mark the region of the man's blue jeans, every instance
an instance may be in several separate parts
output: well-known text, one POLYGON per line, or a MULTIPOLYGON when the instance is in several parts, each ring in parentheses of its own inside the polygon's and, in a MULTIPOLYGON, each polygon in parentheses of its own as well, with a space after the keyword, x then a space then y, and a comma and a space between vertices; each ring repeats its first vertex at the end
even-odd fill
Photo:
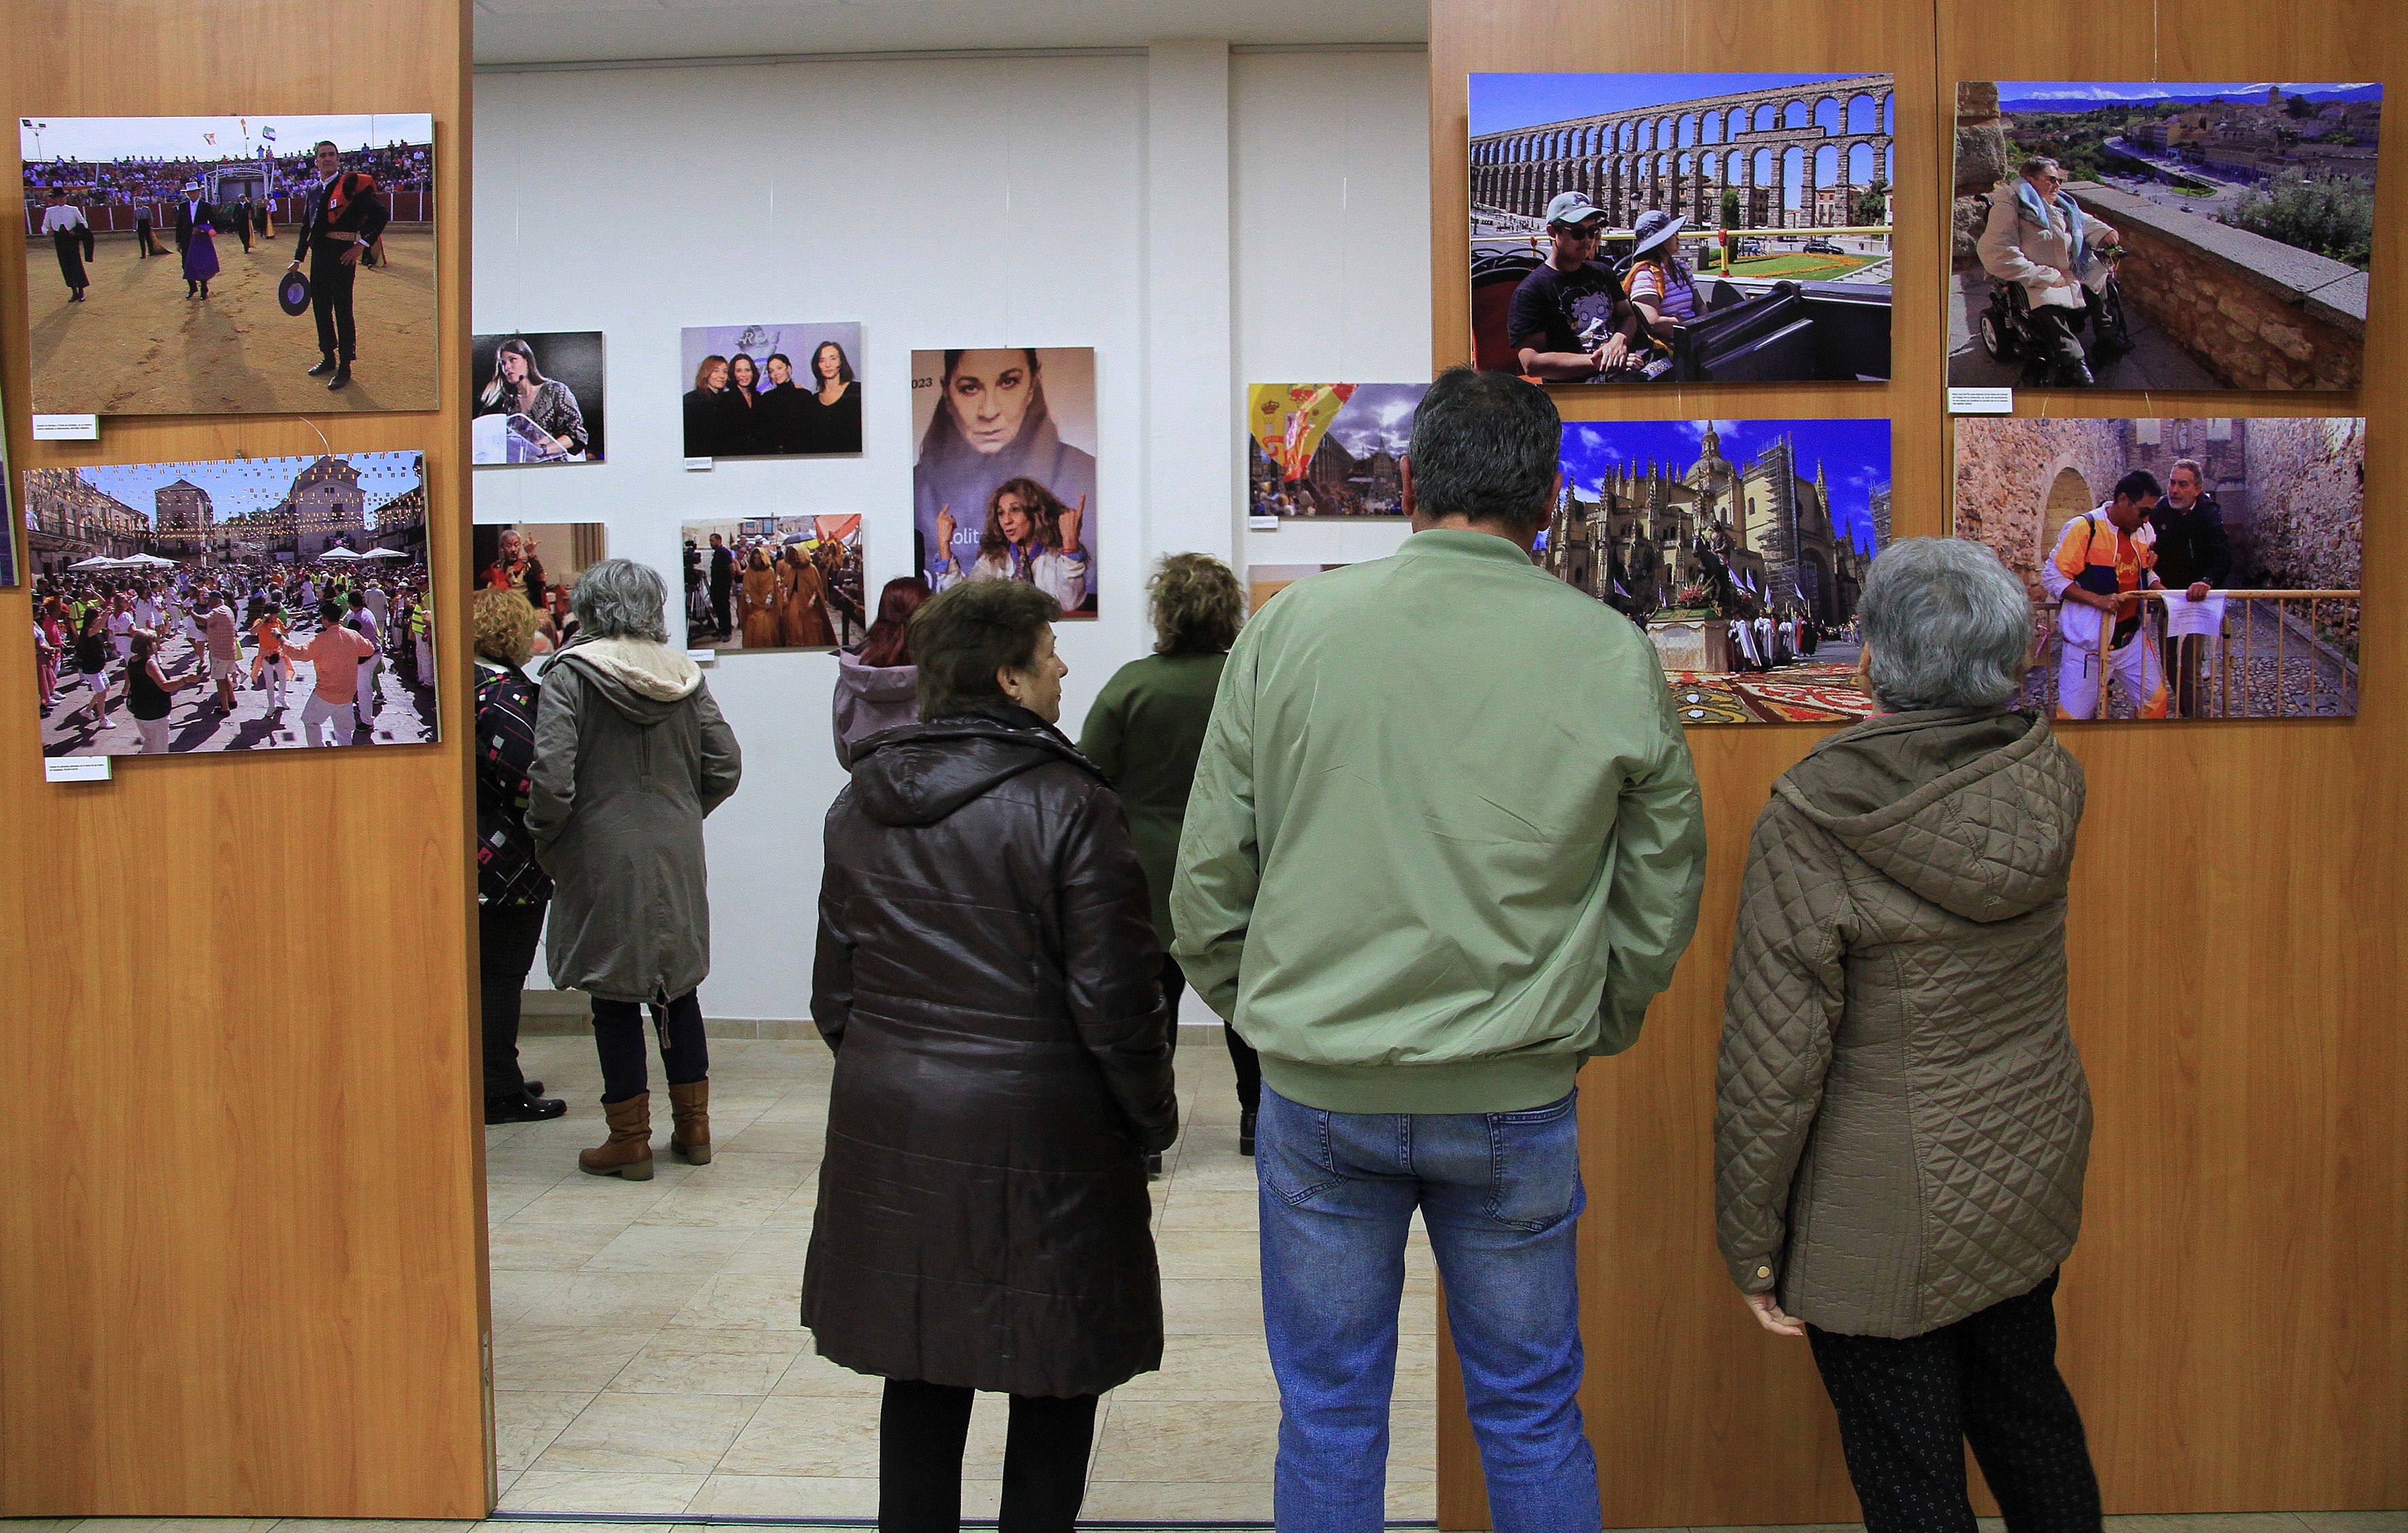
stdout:
POLYGON ((1602 1526, 1596 1467, 1576 1398, 1584 1364, 1578 1329, 1574 1234, 1584 1197, 1579 1173, 1575 1095, 1533 1110, 1480 1114, 1353 1114, 1308 1109, 1264 1087, 1256 1129, 1262 1270, 1268 1346, 1283 1402, 1274 1509, 1280 1533, 1376 1533, 1384 1526, 1385 1469, 1407 1237, 1413 1211, 1422 1211, 1443 1284, 1497 1533, 1592 1533, 1602 1526))

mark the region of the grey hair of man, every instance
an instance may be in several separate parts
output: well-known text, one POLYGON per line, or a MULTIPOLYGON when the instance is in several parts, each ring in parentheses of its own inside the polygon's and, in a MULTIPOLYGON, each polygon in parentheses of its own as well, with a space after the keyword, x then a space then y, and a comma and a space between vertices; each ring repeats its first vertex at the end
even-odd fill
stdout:
POLYGON ((1408 452, 1417 513, 1431 522, 1453 516, 1502 524, 1517 532, 1533 531, 1550 514, 1560 457, 1562 424, 1556 408, 1543 390, 1510 374, 1457 366, 1443 371, 1426 391, 1414 414, 1408 452))
POLYGON ((2061 175, 2062 167, 2059 160, 2047 156, 2032 156, 2024 161, 2019 167, 2019 174, 2026 179, 2033 179, 2044 172, 2061 175))
POLYGON ((608 558, 587 567, 571 593, 571 607, 584 638, 629 638, 666 643, 666 587, 659 575, 648 566, 624 558, 608 558))
POLYGON ((1875 698, 1889 711, 1997 708, 2015 695, 2027 672, 2034 629, 2031 604, 2024 584, 1986 545, 1961 538, 1926 537, 1897 540, 1874 560, 1860 598, 1858 615, 1875 698))

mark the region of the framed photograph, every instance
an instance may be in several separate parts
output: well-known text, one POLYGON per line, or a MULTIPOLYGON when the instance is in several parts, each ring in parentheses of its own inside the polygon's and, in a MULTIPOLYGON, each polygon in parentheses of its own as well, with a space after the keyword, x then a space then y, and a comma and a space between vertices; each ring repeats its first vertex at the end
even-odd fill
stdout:
POLYGON ((863 349, 858 322, 765 323, 688 328, 681 333, 684 455, 695 459, 837 455, 861 451, 863 349))
POLYGON ((859 514, 688 518, 681 525, 687 648, 718 651, 826 650, 857 646, 867 632, 859 514))
POLYGON ((41 732, 45 755, 223 752, 318 746, 423 744, 437 739, 435 606, 428 597, 426 491, 420 451, 34 469, 23 480, 36 573, 33 578, 34 618, 59 658, 41 679, 41 732))
POLYGON ((1323 564, 1265 564, 1249 566, 1247 569, 1249 616, 1260 611, 1266 602, 1289 585, 1315 575, 1346 566, 1342 562, 1323 564))
POLYGON ((1404 514, 1398 462, 1409 446, 1413 414, 1427 384, 1254 384, 1248 392, 1250 513, 1254 516, 1401 518, 1404 514))
POLYGON ((2023 700, 2065 721, 2348 717, 2358 712, 2366 422, 2357 417, 2059 419, 1985 417, 1956 420, 1953 535, 1982 542, 2025 580, 2035 603, 2035 664, 2023 700))
POLYGON ((1958 85, 1948 371, 1951 385, 2113 390, 2352 390, 2361 380, 2383 97, 2380 84, 2139 81, 1971 81, 1958 85))
POLYGON ((1038 584, 1054 596, 1068 618, 1093 617, 1096 608, 1096 406, 1095 352, 1089 348, 1000 348, 912 352, 915 566, 938 592, 965 580, 1009 579, 1038 584))
POLYGON ((1878 381, 1891 377, 1891 189, 1896 179, 1894 78, 1882 72, 1836 74, 1474 74, 1469 77, 1470 301, 1475 365, 1563 385, 1718 382, 1878 381))
POLYGON ((1890 539, 1890 423, 1876 420, 1567 421, 1562 437, 1563 496, 1534 550, 1541 566, 1642 625, 1656 647, 1684 721, 1695 724, 1847 721, 1870 715, 1873 702, 1857 681, 1856 603, 1872 559, 1890 539))
POLYGON ((578 629, 568 598, 583 570, 608 556, 608 525, 598 523, 509 523, 476 524, 472 529, 472 566, 475 590, 513 590, 524 595, 538 615, 531 669, 538 670, 544 658, 573 638, 578 629))
POLYGON ((436 159, 430 114, 389 114, 21 119, 33 411, 111 415, 432 411, 440 396, 435 251, 436 159))
POLYGON ((603 463, 606 451, 604 337, 599 331, 477 336, 472 345, 472 463, 476 466, 603 463))

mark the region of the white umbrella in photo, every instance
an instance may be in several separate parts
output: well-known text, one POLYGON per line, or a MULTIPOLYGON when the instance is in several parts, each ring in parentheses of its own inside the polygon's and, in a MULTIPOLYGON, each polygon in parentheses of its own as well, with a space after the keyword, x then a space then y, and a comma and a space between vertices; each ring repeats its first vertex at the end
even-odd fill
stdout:
POLYGON ((91 570, 112 569, 126 567, 124 561, 103 556, 96 556, 72 564, 69 567, 75 570, 91 570))
POLYGON ((322 562, 345 561, 358 561, 361 555, 346 548, 337 548, 327 551, 320 555, 322 562))
POLYGON ((379 548, 360 556, 366 560, 407 560, 411 556, 400 551, 385 548, 379 548))
POLYGON ((146 552, 131 556, 121 562, 123 566, 131 566, 173 567, 178 562, 174 560, 146 552))

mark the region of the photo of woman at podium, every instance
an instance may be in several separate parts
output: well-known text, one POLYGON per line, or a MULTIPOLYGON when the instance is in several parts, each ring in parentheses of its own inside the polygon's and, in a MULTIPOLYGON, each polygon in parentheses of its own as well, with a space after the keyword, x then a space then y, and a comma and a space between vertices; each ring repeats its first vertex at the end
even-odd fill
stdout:
POLYGON ((471 461, 478 466, 598 462, 603 461, 603 336, 596 332, 478 337, 474 346, 472 375, 482 381, 475 397, 471 461))

